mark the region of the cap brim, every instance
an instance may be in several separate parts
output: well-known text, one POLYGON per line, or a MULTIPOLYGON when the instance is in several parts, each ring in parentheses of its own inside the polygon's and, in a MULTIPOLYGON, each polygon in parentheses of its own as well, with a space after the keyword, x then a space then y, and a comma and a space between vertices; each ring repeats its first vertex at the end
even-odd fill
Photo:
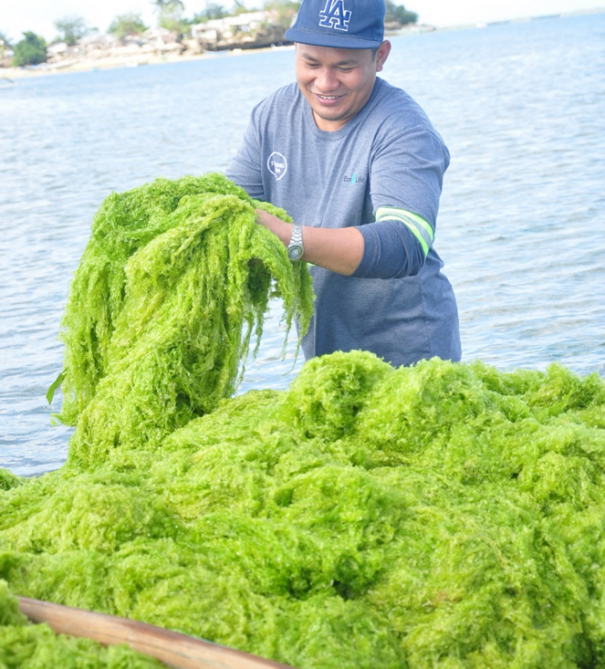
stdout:
POLYGON ((372 49, 381 45, 382 41, 368 40, 364 40, 353 36, 328 33, 321 33, 295 28, 290 28, 285 33, 285 37, 288 41, 317 46, 332 48, 355 49, 372 49))

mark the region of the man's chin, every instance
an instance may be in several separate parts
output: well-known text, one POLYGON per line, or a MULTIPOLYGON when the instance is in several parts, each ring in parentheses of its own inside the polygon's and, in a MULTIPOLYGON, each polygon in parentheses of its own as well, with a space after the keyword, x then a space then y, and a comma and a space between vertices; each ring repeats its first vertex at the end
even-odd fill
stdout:
POLYGON ((346 119, 347 115, 345 111, 333 109, 335 110, 319 108, 321 109, 314 109, 315 115, 323 120, 333 122, 341 121, 346 119))

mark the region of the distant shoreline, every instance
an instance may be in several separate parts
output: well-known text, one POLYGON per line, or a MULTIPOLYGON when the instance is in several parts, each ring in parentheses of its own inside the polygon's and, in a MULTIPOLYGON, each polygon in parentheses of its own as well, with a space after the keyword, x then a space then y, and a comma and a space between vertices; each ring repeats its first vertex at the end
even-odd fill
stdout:
POLYGON ((209 60, 217 58, 234 57, 249 53, 268 52, 276 50, 282 50, 286 47, 267 48, 263 48, 242 50, 238 49, 227 51, 208 51, 201 54, 196 54, 177 56, 138 55, 89 59, 84 58, 75 62, 59 63, 45 67, 12 67, 0 69, 0 82, 4 79, 11 80, 43 76, 50 76, 111 69, 120 69, 128 67, 140 67, 146 65, 152 65, 187 62, 201 60, 209 60))
MULTIPOLYGON (((130 56, 118 56, 90 59, 85 58, 75 61, 29 67, 18 67, 0 68, 0 83, 4 80, 11 82, 25 78, 112 69, 205 60, 284 50, 292 50, 294 46, 279 46, 245 49, 237 49, 217 51, 207 51, 201 54, 167 55, 134 54, 130 56)), ((423 32, 439 32, 455 30, 480 29, 496 25, 521 23, 551 18, 566 18, 575 16, 605 13, 605 7, 596 7, 592 9, 580 10, 544 16, 527 17, 508 20, 434 28, 430 30, 417 30, 404 28, 386 37, 395 37, 409 35, 416 35, 423 32)))

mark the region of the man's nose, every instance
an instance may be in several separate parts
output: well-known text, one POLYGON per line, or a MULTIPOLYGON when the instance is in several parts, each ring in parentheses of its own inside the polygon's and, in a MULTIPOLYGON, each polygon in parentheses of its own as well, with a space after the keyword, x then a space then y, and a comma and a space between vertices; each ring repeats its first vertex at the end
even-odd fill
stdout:
POLYGON ((339 85, 339 82, 335 72, 329 68, 322 68, 319 72, 316 78, 316 87, 323 93, 328 93, 337 89, 339 85))

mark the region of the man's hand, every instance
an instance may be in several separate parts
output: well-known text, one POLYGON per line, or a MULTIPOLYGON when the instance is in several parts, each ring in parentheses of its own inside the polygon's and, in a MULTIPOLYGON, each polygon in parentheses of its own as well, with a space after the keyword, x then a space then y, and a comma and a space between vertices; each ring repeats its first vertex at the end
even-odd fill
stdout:
MULTIPOLYGON (((348 228, 334 229, 303 226, 303 242, 305 251, 302 259, 336 273, 349 276, 354 273, 361 261, 364 250, 364 240, 362 235, 355 227, 348 228)), ((273 232, 282 242, 286 247, 290 242, 292 226, 276 216, 257 208, 257 222, 273 232)))

